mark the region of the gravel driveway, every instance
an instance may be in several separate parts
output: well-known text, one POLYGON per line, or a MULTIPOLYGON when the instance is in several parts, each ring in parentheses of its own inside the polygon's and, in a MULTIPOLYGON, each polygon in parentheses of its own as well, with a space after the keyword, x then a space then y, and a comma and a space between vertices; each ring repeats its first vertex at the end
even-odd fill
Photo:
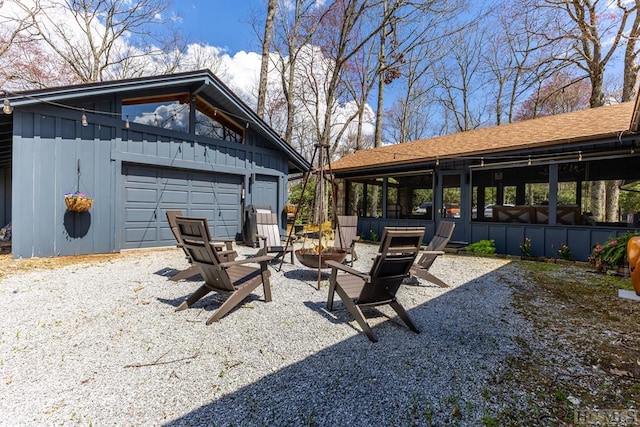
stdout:
MULTIPOLYGON (((165 275, 187 266, 179 249, 128 251, 112 260, 9 275, 0 282, 1 313, 0 368, 0 425, 217 425, 342 425, 346 426, 459 424, 476 425, 501 408, 489 403, 487 384, 509 356, 517 355, 516 337, 530 334, 530 327, 512 308, 512 290, 501 278, 521 274, 507 260, 446 255, 437 260, 432 271, 452 286, 443 289, 422 281, 419 286, 403 286, 397 296, 421 331, 418 336, 409 330, 386 306, 366 313, 380 342, 371 344, 338 300, 334 313, 325 311, 328 273, 320 290, 316 290, 316 271, 285 263, 281 273, 271 268, 273 301, 265 304, 261 287, 238 308, 208 327, 204 322, 219 305, 220 298, 211 294, 189 309, 175 314, 174 308, 201 283, 197 281, 171 282, 165 275)), ((358 243, 356 269, 367 270, 377 246, 358 243)), ((254 249, 238 246, 240 254, 255 253, 254 249)))

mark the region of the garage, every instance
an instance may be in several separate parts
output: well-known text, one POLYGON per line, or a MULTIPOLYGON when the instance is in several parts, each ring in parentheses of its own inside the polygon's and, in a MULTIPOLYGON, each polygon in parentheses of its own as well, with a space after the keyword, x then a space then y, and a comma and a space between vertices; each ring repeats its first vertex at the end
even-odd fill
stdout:
POLYGON ((242 180, 241 176, 145 166, 130 164, 122 164, 122 249, 175 245, 175 241, 166 219, 165 210, 180 210, 190 216, 207 218, 212 237, 216 239, 235 239, 239 236, 241 225, 242 202, 241 198, 242 180))
POLYGON ((185 215, 207 217, 213 238, 242 240, 241 229, 245 205, 260 202, 281 210, 287 201, 287 176, 308 172, 312 166, 221 81, 208 70, 59 87, 3 95, 11 107, 11 114, 0 113, 0 142, 8 151, 0 153, 0 226, 12 223, 11 253, 16 258, 112 253, 125 249, 175 246, 175 241, 166 220, 166 210, 182 210, 185 215), (77 191, 94 200, 89 210, 79 211, 67 207, 66 198, 77 191))

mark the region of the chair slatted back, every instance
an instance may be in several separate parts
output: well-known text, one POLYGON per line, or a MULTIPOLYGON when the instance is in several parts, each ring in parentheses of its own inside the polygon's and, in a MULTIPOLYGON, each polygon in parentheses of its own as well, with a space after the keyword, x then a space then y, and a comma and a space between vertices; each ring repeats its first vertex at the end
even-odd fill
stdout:
POLYGON ((257 234, 265 236, 267 240, 267 247, 280 246, 282 242, 276 213, 256 213, 256 220, 257 234))
POLYGON ((233 293, 235 289, 226 270, 220 267, 220 260, 216 249, 210 242, 210 235, 206 218, 176 217, 176 224, 186 252, 188 253, 194 264, 199 266, 203 277, 207 286, 218 292, 227 293, 233 293))
POLYGON ((176 221, 176 217, 183 216, 182 210, 167 210, 166 213, 167 220, 173 234, 177 242, 178 247, 182 247, 182 240, 177 227, 176 221))
POLYGON ((346 216, 338 215, 337 217, 338 225, 337 230, 338 232, 335 241, 336 245, 335 246, 340 249, 347 249, 351 246, 354 239, 357 239, 357 224, 358 216, 346 216))
POLYGON ((455 227, 455 222, 451 221, 441 221, 438 226, 434 235, 434 236, 428 245, 427 244, 426 250, 431 251, 443 251, 451 238, 455 227))
POLYGON ((371 282, 365 284, 356 302, 359 305, 376 305, 395 299, 395 295, 403 280, 409 276, 411 268, 417 256, 424 237, 425 227, 385 227, 382 234, 382 239, 380 247, 380 252, 376 257, 370 271, 371 282))

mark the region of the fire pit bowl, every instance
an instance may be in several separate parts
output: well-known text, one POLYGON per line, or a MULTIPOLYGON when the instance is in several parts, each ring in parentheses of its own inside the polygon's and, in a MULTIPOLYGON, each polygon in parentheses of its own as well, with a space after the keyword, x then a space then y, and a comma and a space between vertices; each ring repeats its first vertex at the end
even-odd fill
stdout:
POLYGON ((343 250, 334 248, 327 248, 322 251, 321 256, 313 249, 307 248, 295 250, 296 257, 304 266, 315 269, 319 268, 324 269, 329 268, 325 262, 330 260, 342 263, 346 257, 347 252, 343 250), (319 267, 319 259, 321 259, 321 263, 319 267))

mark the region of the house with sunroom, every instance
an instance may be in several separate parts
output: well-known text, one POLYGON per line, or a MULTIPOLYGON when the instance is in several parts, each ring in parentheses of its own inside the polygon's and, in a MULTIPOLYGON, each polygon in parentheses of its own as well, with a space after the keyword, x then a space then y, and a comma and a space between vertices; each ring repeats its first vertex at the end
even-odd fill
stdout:
POLYGON ((452 241, 462 244, 493 239, 498 253, 520 255, 520 245, 527 237, 531 240, 533 256, 558 257, 558 249, 566 245, 576 260, 586 260, 595 244, 640 227, 640 164, 639 103, 635 101, 475 130, 359 151, 333 162, 332 168, 339 190, 337 204, 339 214, 358 215, 358 226, 361 237, 379 236, 385 226, 424 226, 427 230, 425 241, 429 241, 441 221, 454 221, 456 225, 452 241), (618 203, 605 203, 605 211, 595 209, 594 192, 601 192, 600 197, 615 197, 618 203))

